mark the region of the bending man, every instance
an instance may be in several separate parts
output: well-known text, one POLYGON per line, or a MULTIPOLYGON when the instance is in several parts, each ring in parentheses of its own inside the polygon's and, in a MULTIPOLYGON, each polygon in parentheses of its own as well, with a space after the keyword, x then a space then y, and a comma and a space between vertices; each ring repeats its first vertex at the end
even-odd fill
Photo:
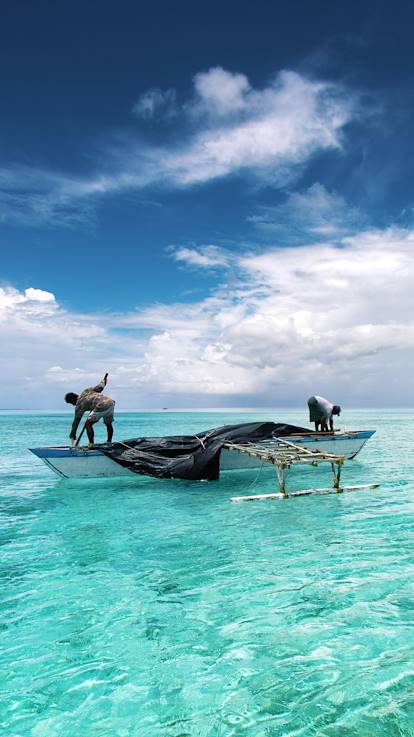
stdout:
POLYGON ((316 395, 309 398, 308 404, 310 415, 310 421, 315 423, 315 431, 319 430, 327 432, 329 429, 332 433, 334 429, 333 424, 333 415, 340 415, 341 409, 339 405, 333 405, 331 402, 324 398, 316 395))
POLYGON ((94 435, 93 424, 97 422, 102 418, 106 426, 107 432, 107 441, 111 443, 113 435, 113 430, 114 410, 115 402, 109 397, 102 394, 102 390, 106 387, 108 374, 105 375, 101 382, 94 387, 85 389, 80 395, 70 392, 65 395, 66 402, 75 406, 75 414, 71 429, 70 438, 72 441, 76 441, 76 434, 78 426, 85 411, 89 411, 85 426, 90 444, 94 444, 94 435))

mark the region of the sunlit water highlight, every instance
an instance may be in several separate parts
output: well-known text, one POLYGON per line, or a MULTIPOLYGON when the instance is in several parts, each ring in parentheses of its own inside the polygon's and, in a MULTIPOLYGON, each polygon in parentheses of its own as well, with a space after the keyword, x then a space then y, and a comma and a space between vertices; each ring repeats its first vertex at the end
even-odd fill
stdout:
MULTIPOLYGON (((275 490, 273 469, 224 474, 219 482, 203 483, 143 479, 62 481, 25 450, 29 446, 65 443, 70 423, 69 415, 1 414, 1 575, 0 728, 7 737, 264 737, 386 737, 414 735, 414 551, 414 412, 369 411, 344 413, 347 427, 378 430, 356 461, 346 464, 343 478, 348 483, 381 482, 381 489, 271 502, 230 504, 229 496, 275 490)), ((193 432, 231 422, 264 418, 307 425, 305 412, 280 411, 279 415, 259 413, 156 413, 117 415, 116 437, 193 432)), ((289 476, 290 489, 331 484, 329 470, 315 469, 289 476)))

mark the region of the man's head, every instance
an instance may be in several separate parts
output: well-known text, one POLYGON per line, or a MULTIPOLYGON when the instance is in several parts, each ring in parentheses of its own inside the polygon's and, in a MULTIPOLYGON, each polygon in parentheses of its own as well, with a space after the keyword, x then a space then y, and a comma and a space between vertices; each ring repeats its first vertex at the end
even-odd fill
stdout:
POLYGON ((342 408, 338 405, 334 405, 332 410, 332 414, 335 415, 340 415, 341 409, 342 408))
POLYGON ((74 393, 70 392, 65 395, 65 399, 66 403, 73 404, 71 405, 76 405, 78 399, 78 395, 74 393))

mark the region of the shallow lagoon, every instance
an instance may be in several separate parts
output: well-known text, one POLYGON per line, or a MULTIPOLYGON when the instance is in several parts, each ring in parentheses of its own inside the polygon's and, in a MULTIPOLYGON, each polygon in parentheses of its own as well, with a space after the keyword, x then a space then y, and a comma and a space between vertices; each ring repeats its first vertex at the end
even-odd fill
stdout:
MULTIPOLYGON (((229 496, 275 490, 274 472, 272 468, 224 474, 219 482, 201 483, 147 479, 62 481, 26 451, 27 446, 66 443, 71 416, 1 413, 2 446, 0 507, 1 578, 0 726, 8 737, 271 737, 358 737, 414 735, 414 551, 414 411, 344 411, 346 428, 378 430, 357 459, 345 465, 343 480, 348 483, 381 482, 380 489, 249 504, 230 504, 229 496)), ((117 415, 116 437, 194 432, 229 422, 270 419, 308 425, 305 412, 283 410, 277 413, 150 413, 117 415)), ((331 485, 330 471, 320 468, 288 476, 290 488, 331 485)))

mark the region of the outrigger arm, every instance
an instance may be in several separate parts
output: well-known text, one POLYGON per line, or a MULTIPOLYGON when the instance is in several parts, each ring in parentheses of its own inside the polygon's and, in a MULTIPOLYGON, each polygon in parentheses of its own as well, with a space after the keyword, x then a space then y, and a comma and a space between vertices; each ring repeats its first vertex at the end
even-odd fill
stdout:
POLYGON ((277 438, 272 443, 268 441, 256 443, 237 444, 231 443, 226 444, 225 448, 257 457, 275 466, 279 490, 275 493, 235 497, 229 499, 234 502, 271 499, 286 499, 291 497, 321 493, 338 493, 349 490, 377 488, 379 484, 373 484, 346 486, 340 485, 342 468, 345 460, 344 456, 339 456, 319 451, 312 451, 281 438, 277 438), (302 464, 316 466, 323 462, 330 463, 333 475, 333 488, 305 489, 288 493, 286 487, 286 473, 292 466, 302 464))

